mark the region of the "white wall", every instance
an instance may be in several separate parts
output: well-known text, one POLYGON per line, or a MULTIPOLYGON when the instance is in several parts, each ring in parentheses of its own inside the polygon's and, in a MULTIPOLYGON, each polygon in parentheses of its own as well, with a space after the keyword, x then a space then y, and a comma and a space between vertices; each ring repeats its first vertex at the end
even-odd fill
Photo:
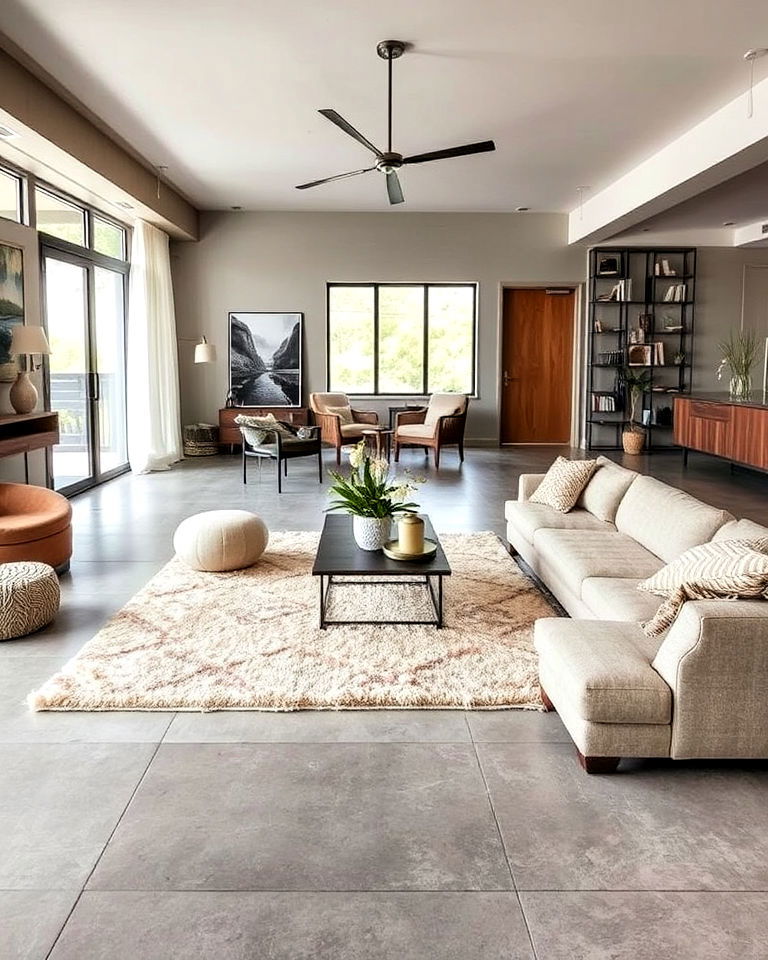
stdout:
MULTIPOLYGON (((476 441, 497 441, 499 294, 501 282, 579 283, 584 277, 585 250, 566 245, 567 216, 558 214, 419 214, 399 210, 380 214, 204 213, 201 218, 201 240, 197 243, 173 242, 172 257, 178 331, 180 339, 180 365, 183 422, 215 421, 228 389, 227 357, 228 311, 297 311, 305 314, 305 401, 309 392, 325 389, 326 281, 479 281, 479 398, 471 404, 467 435, 476 441), (193 341, 204 333, 217 347, 218 361, 214 367, 193 366, 193 341)), ((388 403, 371 404, 366 405, 384 409, 388 403)))

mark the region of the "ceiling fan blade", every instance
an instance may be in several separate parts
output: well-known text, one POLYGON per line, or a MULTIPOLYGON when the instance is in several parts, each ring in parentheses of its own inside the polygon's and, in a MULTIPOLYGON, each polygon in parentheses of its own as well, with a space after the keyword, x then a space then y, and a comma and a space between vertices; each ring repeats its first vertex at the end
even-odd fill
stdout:
POLYGON ((382 152, 376 147, 364 136, 338 113, 332 109, 322 109, 317 111, 361 144, 371 151, 377 156, 381 156, 382 152))
POLYGON ((404 202, 404 197, 397 173, 393 171, 386 175, 387 190, 390 204, 398 204, 404 202))
POLYGON ((298 185, 296 189, 302 190, 324 184, 330 182, 355 176, 376 170, 376 166, 372 167, 345 173, 298 185))
POLYGON ((411 156, 403 159, 403 164, 423 163, 435 160, 452 158, 481 153, 495 151, 495 143, 491 140, 489 140, 411 156))

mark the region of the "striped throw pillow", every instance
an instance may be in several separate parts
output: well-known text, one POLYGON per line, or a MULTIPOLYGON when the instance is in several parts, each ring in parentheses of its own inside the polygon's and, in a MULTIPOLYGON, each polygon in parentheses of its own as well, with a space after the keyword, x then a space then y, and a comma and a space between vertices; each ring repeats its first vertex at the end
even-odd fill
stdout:
POLYGON ((709 599, 768 598, 768 539, 752 540, 726 540, 710 542, 689 549, 648 579, 637 585, 639 589, 665 598, 654 617, 641 625, 648 636, 658 636, 671 626, 686 600, 709 599))
POLYGON ((545 504, 562 513, 568 513, 574 506, 597 466, 597 460, 570 461, 560 455, 551 466, 539 486, 530 498, 531 502, 545 504))

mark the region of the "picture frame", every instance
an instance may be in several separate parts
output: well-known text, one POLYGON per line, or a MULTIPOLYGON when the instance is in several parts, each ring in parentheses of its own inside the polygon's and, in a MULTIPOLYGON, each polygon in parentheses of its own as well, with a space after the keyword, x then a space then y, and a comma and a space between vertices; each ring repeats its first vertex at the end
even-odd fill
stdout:
POLYGON ((9 382, 15 380, 18 372, 17 359, 10 352, 14 325, 24 323, 25 302, 24 297, 24 250, 9 243, 0 242, 0 382, 9 382))
POLYGON ((651 366, 654 353, 654 349, 652 345, 644 344, 636 344, 628 346, 627 355, 627 360, 628 366, 651 366))
POLYGON ((234 407, 298 407, 302 406, 303 372, 303 313, 288 312, 232 311, 229 315, 228 363, 229 369, 229 393, 234 407))
POLYGON ((599 277, 613 277, 621 275, 622 271, 622 253, 609 254, 602 254, 598 259, 596 275, 599 277))

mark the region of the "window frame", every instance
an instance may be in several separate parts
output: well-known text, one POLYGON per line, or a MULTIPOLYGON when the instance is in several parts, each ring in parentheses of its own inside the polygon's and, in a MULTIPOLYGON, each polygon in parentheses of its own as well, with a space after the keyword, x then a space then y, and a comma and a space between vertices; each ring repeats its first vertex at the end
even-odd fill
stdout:
POLYGON ((331 290, 338 287, 369 288, 373 289, 373 376, 374 392, 347 392, 352 397, 379 399, 395 398, 428 397, 433 391, 429 383, 429 289, 434 288, 456 287, 473 289, 471 390, 466 392, 470 398, 477 399, 478 373, 478 315, 479 283, 475 281, 433 281, 425 282, 403 281, 327 281, 326 289, 326 390, 330 392, 339 389, 331 384, 331 290), (388 287, 400 287, 423 288, 423 374, 422 381, 423 391, 409 392, 379 391, 379 290, 388 287))
POLYGON ((18 219, 11 220, 7 218, 0 217, 0 220, 8 220, 8 222, 26 225, 28 218, 28 200, 27 195, 28 183, 26 174, 24 172, 2 160, 0 163, 0 172, 8 177, 17 181, 18 187, 17 199, 18 211, 18 219))
POLYGON ((131 228, 127 225, 104 211, 80 200, 75 197, 36 178, 30 177, 28 189, 30 194, 29 208, 31 225, 35 228, 42 245, 57 249, 62 252, 78 255, 84 254, 95 263, 112 269, 127 270, 130 263, 131 228), (85 245, 78 244, 48 233, 39 227, 37 220, 36 194, 38 190, 60 201, 75 207, 84 213, 85 245), (99 219, 121 230, 123 234, 123 258, 116 258, 97 252, 94 248, 94 219, 99 219))

